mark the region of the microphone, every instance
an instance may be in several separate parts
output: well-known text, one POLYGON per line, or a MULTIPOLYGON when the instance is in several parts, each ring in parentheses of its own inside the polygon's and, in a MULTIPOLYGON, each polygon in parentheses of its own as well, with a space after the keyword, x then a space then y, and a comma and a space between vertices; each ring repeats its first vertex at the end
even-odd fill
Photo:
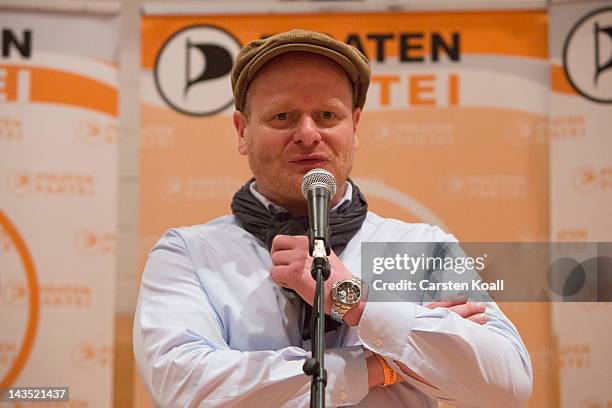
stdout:
POLYGON ((336 182, 333 174, 327 170, 319 168, 308 171, 304 176, 301 189, 304 197, 307 201, 308 205, 309 220, 310 228, 308 232, 309 238, 309 252, 312 257, 323 257, 330 254, 330 236, 329 217, 331 200, 336 192, 336 182))

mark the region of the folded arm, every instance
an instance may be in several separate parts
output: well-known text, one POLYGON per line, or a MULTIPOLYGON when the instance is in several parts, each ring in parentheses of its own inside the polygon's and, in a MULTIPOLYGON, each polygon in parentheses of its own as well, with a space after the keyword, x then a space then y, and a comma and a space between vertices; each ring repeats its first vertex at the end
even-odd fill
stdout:
POLYGON ((442 308, 431 309, 411 303, 371 302, 366 305, 358 324, 359 337, 366 348, 383 356, 402 373, 408 382, 426 394, 458 407, 479 407, 494 406, 515 407, 524 406, 531 395, 532 374, 529 356, 515 328, 494 303, 487 303, 487 324, 479 324, 464 318, 448 309, 442 308))

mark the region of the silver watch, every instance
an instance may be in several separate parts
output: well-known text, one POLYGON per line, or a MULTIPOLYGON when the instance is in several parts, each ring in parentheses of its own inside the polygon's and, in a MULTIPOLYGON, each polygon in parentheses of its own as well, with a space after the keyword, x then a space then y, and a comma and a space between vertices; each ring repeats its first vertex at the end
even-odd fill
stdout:
POLYGON ((333 319, 339 323, 343 323, 343 317, 349 310, 358 304, 361 300, 365 299, 367 284, 362 280, 354 276, 348 279, 338 281, 333 284, 331 292, 332 297, 331 312, 330 314, 333 319))

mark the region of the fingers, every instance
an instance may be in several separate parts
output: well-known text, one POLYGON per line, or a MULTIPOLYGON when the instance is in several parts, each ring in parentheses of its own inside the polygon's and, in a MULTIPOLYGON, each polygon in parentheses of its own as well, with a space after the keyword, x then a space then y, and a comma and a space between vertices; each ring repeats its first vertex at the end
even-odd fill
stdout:
POLYGON ((485 307, 484 303, 468 303, 461 305, 450 307, 449 310, 453 311, 461 316, 478 324, 485 324, 488 319, 485 313, 485 307))
POLYGON ((479 324, 483 324, 487 322, 488 318, 484 312, 486 308, 485 304, 480 302, 476 303, 468 302, 464 300, 455 300, 451 301, 433 302, 425 307, 432 309, 439 307, 447 308, 462 317, 479 324))
POLYGON ((294 236, 282 235, 278 235, 273 238, 271 250, 271 253, 282 250, 301 249, 308 249, 308 237, 304 236, 294 236))
POLYGON ((288 265, 296 261, 303 260, 307 254, 302 253, 294 250, 279 250, 272 253, 271 257, 274 265, 288 265))
POLYGON ((304 268, 308 257, 308 238, 303 236, 297 236, 277 235, 272 242, 271 254, 273 266, 270 270, 270 276, 273 281, 282 287, 291 288, 295 290, 300 286, 304 268))
POLYGON ((283 287, 288 287, 286 288, 292 287, 290 280, 293 274, 293 268, 288 265, 276 265, 271 268, 270 272, 270 276, 273 281, 279 285, 283 287))
POLYGON ((484 313, 480 313, 469 317, 466 318, 478 324, 484 324, 488 321, 488 317, 484 313))
POLYGON ((467 297, 463 295, 451 295, 446 300, 437 302, 433 302, 425 306, 430 309, 434 309, 438 307, 450 308, 451 307, 464 304, 468 301, 467 297))
POLYGON ((456 301, 447 301, 433 302, 427 305, 426 307, 430 309, 434 309, 438 307, 449 308, 455 306, 464 304, 468 301, 464 300, 458 300, 456 301))
POLYGON ((485 307, 484 303, 478 302, 480 303, 470 303, 472 302, 450 307, 448 309, 456 313, 465 318, 468 318, 472 316, 476 315, 485 311, 485 307))

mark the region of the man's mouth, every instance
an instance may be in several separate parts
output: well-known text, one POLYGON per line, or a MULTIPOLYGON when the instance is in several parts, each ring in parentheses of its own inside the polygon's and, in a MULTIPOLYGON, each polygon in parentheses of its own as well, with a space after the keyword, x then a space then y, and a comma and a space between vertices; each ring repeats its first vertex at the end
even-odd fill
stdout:
POLYGON ((320 154, 312 154, 310 155, 306 155, 294 157, 291 161, 291 163, 301 166, 311 166, 315 167, 319 165, 323 165, 327 163, 328 159, 326 155, 320 154))

